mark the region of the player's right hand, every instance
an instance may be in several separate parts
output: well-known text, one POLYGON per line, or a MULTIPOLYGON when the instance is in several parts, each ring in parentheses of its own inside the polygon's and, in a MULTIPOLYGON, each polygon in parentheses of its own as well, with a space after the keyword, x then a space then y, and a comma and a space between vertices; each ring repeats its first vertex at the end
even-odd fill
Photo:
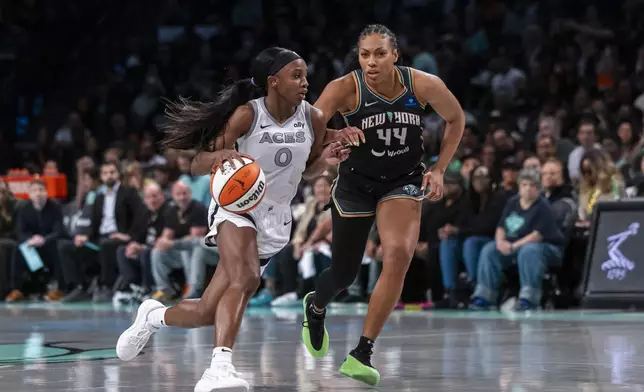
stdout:
POLYGON ((362 130, 355 127, 346 127, 336 132, 335 139, 336 141, 340 141, 344 146, 358 146, 362 143, 366 143, 364 132, 362 130))
POLYGON ((252 158, 235 150, 231 149, 223 149, 217 151, 214 153, 212 171, 215 172, 218 168, 222 173, 224 172, 223 165, 225 162, 229 162, 233 169, 237 169, 234 162, 235 159, 243 165, 244 163, 242 158, 244 157, 252 160, 252 158))

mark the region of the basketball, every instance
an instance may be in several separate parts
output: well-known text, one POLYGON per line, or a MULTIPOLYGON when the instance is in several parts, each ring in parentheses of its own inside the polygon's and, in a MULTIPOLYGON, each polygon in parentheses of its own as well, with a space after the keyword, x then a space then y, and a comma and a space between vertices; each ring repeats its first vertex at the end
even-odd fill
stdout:
POLYGON ((238 160, 234 160, 236 168, 233 169, 229 162, 223 163, 223 174, 218 164, 211 173, 210 191, 213 198, 218 205, 225 210, 233 213, 240 214, 246 213, 257 207, 263 198, 266 190, 265 174, 259 165, 254 161, 244 157, 244 165, 242 166, 238 160))

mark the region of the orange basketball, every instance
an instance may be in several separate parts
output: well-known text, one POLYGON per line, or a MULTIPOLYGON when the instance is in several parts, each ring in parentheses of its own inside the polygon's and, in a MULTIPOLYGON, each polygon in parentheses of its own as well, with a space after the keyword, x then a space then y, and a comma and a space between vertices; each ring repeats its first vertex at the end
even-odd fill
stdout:
POLYGON ((219 206, 227 211, 239 214, 248 212, 255 208, 261 201, 265 193, 266 185, 264 173, 259 165, 251 159, 243 158, 245 165, 241 165, 239 161, 235 160, 235 169, 233 169, 229 162, 225 162, 223 173, 218 166, 214 168, 211 174, 210 188, 212 197, 219 206))

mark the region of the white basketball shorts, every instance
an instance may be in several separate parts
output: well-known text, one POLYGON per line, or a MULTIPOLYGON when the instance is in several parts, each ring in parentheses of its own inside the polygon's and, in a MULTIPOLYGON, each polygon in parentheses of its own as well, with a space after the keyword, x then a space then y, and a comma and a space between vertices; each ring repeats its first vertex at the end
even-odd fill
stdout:
MULTIPOLYGON (((292 221, 292 213, 289 205, 277 204, 272 204, 265 200, 253 210, 248 213, 242 214, 235 214, 225 210, 212 201, 209 207, 208 221, 210 230, 205 237, 205 244, 209 246, 216 246, 216 239, 218 227, 221 223, 227 221, 238 227, 250 227, 255 229, 257 233, 257 240, 258 252, 260 260, 268 260, 286 246, 290 241, 292 221)), ((262 274, 266 266, 266 265, 262 265, 262 274)))

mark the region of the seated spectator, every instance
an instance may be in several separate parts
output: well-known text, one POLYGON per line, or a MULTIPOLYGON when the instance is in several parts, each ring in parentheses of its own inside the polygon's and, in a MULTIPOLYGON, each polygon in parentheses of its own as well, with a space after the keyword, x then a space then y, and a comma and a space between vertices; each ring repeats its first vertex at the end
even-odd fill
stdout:
POLYGON ((166 200, 171 200, 171 171, 168 165, 158 165, 154 167, 152 177, 154 181, 161 189, 163 193, 166 200))
POLYGON ((577 138, 579 145, 570 154, 568 158, 568 173, 570 178, 574 181, 580 179, 581 173, 581 164, 584 160, 583 158, 586 153, 601 149, 601 145, 597 143, 597 134, 595 120, 585 118, 580 121, 577 130, 577 138))
POLYGON ((440 244, 440 261, 445 292, 445 303, 440 305, 456 305, 455 299, 460 302, 461 298, 452 298, 452 290, 455 289, 460 259, 464 261, 468 282, 473 286, 476 281, 479 257, 483 246, 493 240, 496 228, 508 198, 507 193, 503 190, 497 190, 493 185, 491 174, 488 168, 484 166, 479 166, 473 171, 472 180, 466 195, 462 199, 459 220, 455 225, 448 224, 439 230, 440 244))
MULTIPOLYGON (((325 210, 325 206, 330 202, 332 178, 320 175, 313 183, 313 195, 306 200, 303 214, 298 220, 291 243, 281 252, 276 256, 272 263, 274 268, 279 268, 281 272, 287 272, 287 276, 282 276, 282 282, 281 293, 291 299, 296 291, 297 281, 298 263, 308 264, 299 268, 306 273, 302 276, 304 280, 312 278, 323 269, 330 265, 330 245, 325 242, 313 244, 308 241, 320 221, 326 217, 330 216, 330 210, 325 210), (310 259, 302 260, 305 253, 310 259)), ((271 303, 278 295, 275 276, 271 276, 271 267, 268 267, 264 279, 264 289, 250 301, 250 306, 265 306, 271 303)))
POLYGON ((539 158, 535 155, 529 155, 524 158, 522 166, 523 169, 530 169, 539 171, 541 168, 541 162, 539 158))
POLYGON ((120 276, 119 286, 115 295, 123 298, 132 292, 132 285, 140 287, 140 291, 144 294, 150 291, 154 284, 151 267, 151 251, 165 226, 165 217, 168 206, 163 192, 160 186, 153 181, 144 186, 144 202, 148 210, 141 217, 140 221, 135 224, 131 241, 126 245, 121 245, 117 250, 117 258, 120 276))
MULTIPOLYGON (((36 249, 44 265, 38 270, 31 270, 40 274, 52 271, 60 288, 65 287, 63 276, 58 260, 56 241, 63 234, 62 215, 62 209, 58 203, 48 198, 46 185, 42 180, 36 179, 29 184, 29 200, 18 209, 16 217, 16 236, 19 243, 24 243, 28 246, 36 249)), ((28 293, 25 286, 28 269, 28 265, 20 250, 15 249, 12 258, 11 291, 6 298, 6 302, 13 302, 25 299, 28 293)), ((51 300, 61 299, 62 295, 61 291, 53 291, 46 294, 46 299, 51 300)), ((45 294, 46 288, 41 286, 37 288, 39 294, 45 294)), ((37 266, 29 266, 30 270, 37 266)), ((45 285, 49 282, 45 281, 45 285)))
POLYGON ((97 168, 91 167, 83 170, 78 175, 78 182, 75 196, 73 200, 63 206, 63 220, 66 231, 65 238, 72 238, 72 232, 75 232, 75 226, 79 217, 87 220, 82 224, 88 226, 89 220, 91 216, 89 209, 84 208, 88 203, 92 205, 96 197, 96 191, 100 185, 100 174, 97 168))
POLYGON ((208 229, 208 212, 205 206, 199 202, 192 199, 191 191, 187 184, 177 180, 172 188, 172 196, 175 204, 168 209, 164 219, 165 226, 161 235, 157 240, 151 252, 152 270, 157 292, 152 297, 163 302, 174 298, 179 294, 173 289, 170 278, 171 272, 175 269, 183 269, 188 287, 183 299, 199 298, 203 292, 205 276, 205 269, 206 263, 214 265, 219 261, 215 248, 209 248, 204 244, 203 239, 208 229))
POLYGON ((572 187, 564 182, 563 163, 555 159, 550 159, 544 163, 541 170, 543 193, 545 197, 551 205, 558 226, 565 231, 569 228, 576 219, 577 210, 574 199, 572 187))
POLYGON ((478 281, 470 308, 474 310, 489 309, 496 303, 504 269, 515 259, 518 267, 521 286, 517 310, 528 310, 537 308, 541 299, 542 279, 547 267, 561 263, 562 254, 563 234, 557 224, 552 209, 546 200, 540 197, 541 182, 539 172, 524 169, 519 176, 519 194, 508 201, 496 231, 495 241, 485 245, 480 255, 478 275, 478 281))
POLYGON ((557 158, 557 149, 556 142, 554 137, 550 135, 542 135, 538 137, 536 144, 536 154, 541 162, 545 162, 550 159, 557 158))
POLYGON ((640 151, 639 141, 640 137, 640 134, 634 131, 633 123, 627 119, 621 119, 618 124, 616 134, 619 141, 619 156, 616 160, 616 166, 619 168, 632 162, 640 151))
POLYGON ((132 188, 136 189, 138 193, 142 192, 144 179, 143 172, 140 162, 133 162, 126 166, 123 172, 123 184, 132 188))
POLYGON ((6 182, 0 180, 0 298, 4 298, 8 290, 8 281, 10 260, 17 245, 15 235, 15 225, 16 201, 6 182))
POLYGON ((191 191, 193 200, 198 201, 207 207, 209 206, 212 198, 210 188, 210 175, 193 176, 191 172, 191 166, 192 160, 196 154, 196 151, 180 151, 177 162, 180 173, 178 180, 188 185, 191 191))
MULTIPOLYGON (((463 179, 459 172, 447 172, 444 177, 444 193, 443 197, 440 201, 434 202, 427 200, 423 201, 421 216, 421 223, 418 243, 414 258, 420 260, 431 266, 440 264, 440 258, 438 250, 440 246, 441 236, 445 238, 449 230, 446 228, 451 226, 455 227, 458 221, 461 208, 461 196, 464 190, 463 179)), ((440 299, 442 296, 444 289, 437 287, 431 287, 433 293, 438 293, 440 299)), ((409 297, 418 297, 415 295, 405 295, 405 298, 401 298, 403 303, 409 297)), ((405 285, 408 286, 408 278, 406 278, 405 285)), ((407 294, 408 289, 404 288, 403 291, 407 294)), ((424 301, 416 299, 414 302, 422 302, 424 301)))
POLYGON ((471 173, 473 169, 481 164, 479 159, 475 156, 471 155, 472 156, 467 156, 462 158, 462 165, 460 169, 460 173, 464 180, 466 186, 470 181, 471 173))
POLYGON ((563 162, 567 162, 571 153, 575 148, 574 143, 561 135, 561 131, 562 125, 560 120, 552 116, 545 116, 540 118, 538 123, 537 146, 537 154, 540 158, 545 157, 552 157, 551 147, 547 146, 545 152, 539 145, 539 140, 545 137, 549 137, 554 143, 554 151, 556 158, 563 162))
POLYGON ((644 197, 644 154, 640 153, 636 158, 634 162, 634 169, 635 173, 629 181, 628 186, 627 193, 633 197, 644 197))
POLYGON ((624 184, 621 176, 616 168, 614 163, 607 154, 601 151, 591 149, 582 155, 581 164, 579 190, 579 201, 578 214, 579 226, 584 227, 590 227, 590 219, 597 201, 604 200, 617 200, 625 195, 624 184))
POLYGON ((509 196, 517 193, 518 188, 518 184, 517 180, 520 168, 513 157, 509 157, 504 160, 501 166, 502 181, 500 187, 507 192, 509 196))
POLYGON ((99 287, 93 293, 93 302, 106 302, 111 300, 113 288, 116 282, 117 274, 117 267, 116 252, 118 247, 128 243, 131 239, 131 233, 135 223, 146 210, 136 190, 120 182, 121 177, 117 165, 108 162, 101 165, 100 174, 102 183, 91 206, 90 226, 87 234, 76 234, 72 243, 67 242, 60 245, 59 250, 65 276, 65 281, 74 288, 62 301, 67 302, 77 301, 85 298, 89 286, 82 273, 88 268, 88 260, 94 259, 97 251, 100 265, 99 287))

